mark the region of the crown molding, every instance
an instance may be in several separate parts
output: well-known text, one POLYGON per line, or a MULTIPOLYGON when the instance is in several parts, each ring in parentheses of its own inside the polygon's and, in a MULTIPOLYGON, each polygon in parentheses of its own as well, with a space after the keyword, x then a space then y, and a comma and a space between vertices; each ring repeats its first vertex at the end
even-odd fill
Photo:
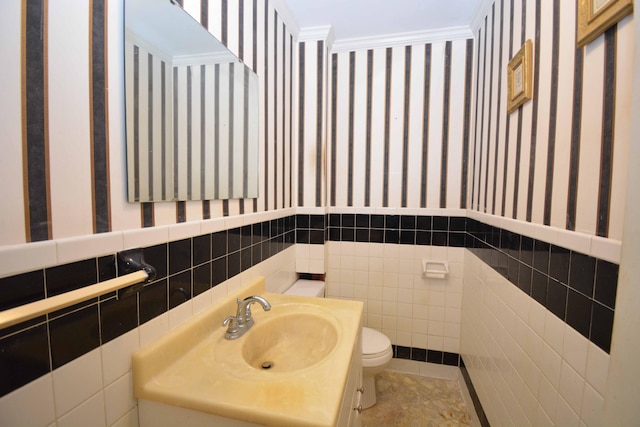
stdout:
POLYGON ((230 52, 222 52, 218 53, 210 53, 191 55, 177 55, 173 57, 172 65, 175 66, 202 65, 209 64, 225 64, 233 62, 242 63, 235 55, 230 52))
POLYGON ((322 40, 325 41, 327 49, 330 51, 335 42, 335 37, 332 25, 327 25, 325 26, 307 27, 301 29, 299 34, 298 41, 301 42, 322 40))
POLYGON ((450 41, 473 38, 473 34, 469 27, 463 26, 458 27, 452 27, 443 29, 412 32, 366 37, 337 40, 333 45, 332 52, 350 51, 386 47, 405 46, 415 44, 428 43, 442 41, 450 41))
POLYGON ((281 17, 287 28, 293 36, 294 40, 298 38, 301 31, 300 25, 299 25, 295 16, 287 4, 285 0, 273 0, 273 5, 275 9, 281 17))
POLYGON ((148 41, 137 33, 128 28, 125 28, 125 39, 129 42, 142 48, 153 55, 169 64, 173 63, 173 58, 171 54, 165 51, 155 44, 148 41))
POLYGON ((321 26, 309 27, 301 28, 298 39, 301 41, 319 40, 320 39, 324 40, 329 37, 333 37, 333 29, 331 25, 321 26))

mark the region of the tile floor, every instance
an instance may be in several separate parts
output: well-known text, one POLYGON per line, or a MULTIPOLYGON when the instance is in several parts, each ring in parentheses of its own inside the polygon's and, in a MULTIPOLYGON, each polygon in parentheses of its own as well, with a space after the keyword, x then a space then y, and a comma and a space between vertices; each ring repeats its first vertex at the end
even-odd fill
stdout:
POLYGON ((363 427, 393 427, 470 426, 474 424, 463 396, 460 383, 454 379, 441 379, 391 371, 386 371, 376 376, 377 403, 372 407, 363 411, 361 418, 363 427))

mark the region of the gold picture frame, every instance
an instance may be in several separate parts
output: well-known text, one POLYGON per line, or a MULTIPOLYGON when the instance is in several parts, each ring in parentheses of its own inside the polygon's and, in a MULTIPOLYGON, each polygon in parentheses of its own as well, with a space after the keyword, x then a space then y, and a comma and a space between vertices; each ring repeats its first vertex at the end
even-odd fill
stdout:
POLYGON ((527 40, 525 43, 509 62, 507 70, 507 82, 508 86, 507 94, 508 98, 507 107, 508 115, 533 97, 532 96, 532 75, 531 71, 532 67, 531 61, 532 53, 531 55, 532 45, 531 40, 527 40))
POLYGON ((633 0, 577 0, 578 15, 577 30, 577 43, 578 47, 584 46, 592 41, 613 25, 629 14, 633 11, 633 0))

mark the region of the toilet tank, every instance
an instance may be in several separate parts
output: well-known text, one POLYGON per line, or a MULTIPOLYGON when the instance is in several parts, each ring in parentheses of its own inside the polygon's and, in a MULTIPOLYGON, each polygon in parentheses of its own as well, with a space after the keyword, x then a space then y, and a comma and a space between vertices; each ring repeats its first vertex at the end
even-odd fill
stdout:
POLYGON ((323 298, 325 294, 325 281, 301 279, 296 281, 293 285, 284 292, 285 295, 290 295, 312 297, 318 297, 323 298))

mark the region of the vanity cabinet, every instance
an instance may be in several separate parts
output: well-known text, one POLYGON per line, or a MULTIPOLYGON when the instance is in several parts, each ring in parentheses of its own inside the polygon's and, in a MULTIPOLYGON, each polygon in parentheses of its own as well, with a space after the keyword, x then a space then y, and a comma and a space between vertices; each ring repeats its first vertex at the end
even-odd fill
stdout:
POLYGON ((191 427, 209 426, 242 427, 262 425, 277 427, 333 427, 360 426, 359 412, 362 371, 361 337, 363 304, 358 301, 312 298, 268 293, 264 291, 264 278, 260 277, 160 338, 134 353, 132 363, 134 395, 138 400, 140 426, 171 427, 183 425, 191 427), (253 314, 255 324, 250 332, 235 340, 225 339, 221 320, 237 309, 237 298, 242 299, 261 294, 271 305, 270 311, 256 310, 253 314), (261 368, 265 361, 269 361, 269 369, 261 368))
POLYGON ((362 346, 361 342, 362 336, 361 328, 354 346, 354 347, 344 394, 338 419, 337 426, 357 427, 361 427, 361 419, 360 415, 362 410, 360 403, 363 390, 362 387, 362 346))
MULTIPOLYGON (((223 417, 144 399, 139 399, 139 418, 141 427, 151 426, 155 427, 166 426, 187 425, 191 427, 207 427, 213 425, 220 427, 258 427, 262 425, 244 421, 223 417)), ((348 376, 338 416, 338 420, 334 427, 361 427, 360 406, 360 401, 362 394, 362 357, 361 332, 360 332, 354 346, 350 363, 348 376)))

